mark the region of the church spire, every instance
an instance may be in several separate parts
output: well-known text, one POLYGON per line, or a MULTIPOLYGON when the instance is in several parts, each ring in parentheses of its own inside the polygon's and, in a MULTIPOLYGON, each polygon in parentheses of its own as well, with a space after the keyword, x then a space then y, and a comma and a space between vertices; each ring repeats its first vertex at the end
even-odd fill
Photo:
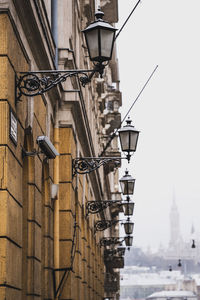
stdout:
POLYGON ((173 188, 173 195, 172 204, 170 212, 170 238, 169 247, 174 249, 178 249, 180 245, 180 241, 182 241, 180 229, 180 221, 178 208, 176 202, 175 194, 175 190, 173 188))

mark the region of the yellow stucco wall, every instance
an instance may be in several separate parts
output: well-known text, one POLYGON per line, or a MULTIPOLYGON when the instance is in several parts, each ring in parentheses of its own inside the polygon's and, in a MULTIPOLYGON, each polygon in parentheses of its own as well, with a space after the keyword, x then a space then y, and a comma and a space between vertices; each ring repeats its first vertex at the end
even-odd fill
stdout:
MULTIPOLYGON (((102 252, 92 231, 92 221, 85 217, 85 209, 84 204, 87 199, 91 200, 88 194, 88 181, 82 176, 72 178, 72 160, 76 155, 76 143, 72 128, 54 128, 52 123, 50 130, 51 139, 60 152, 60 156, 54 162, 45 160, 43 155, 22 158, 22 147, 29 151, 37 148, 36 139, 38 135, 47 135, 46 121, 47 109, 46 104, 40 96, 34 98, 33 120, 31 130, 27 130, 28 101, 27 97, 22 96, 20 102, 15 103, 15 76, 17 72, 28 70, 28 64, 10 20, 6 13, 1 13, 0 18, 0 299, 12 300, 17 299, 27 300, 32 299, 54 299, 53 292, 53 282, 52 269, 57 268, 63 268, 72 267, 73 269, 64 280, 60 292, 60 299, 89 300, 98 300, 103 298, 103 263, 102 252), (18 141, 16 146, 9 137, 10 122, 10 107, 18 118, 18 141), (58 199, 51 200, 50 189, 52 183, 57 183, 59 186, 58 199), (71 256, 72 246, 73 252, 71 256)), ((58 286, 64 272, 58 271, 56 277, 58 286)))
POLYGON ((17 112, 20 119, 18 126, 18 146, 14 145, 9 136, 10 122, 10 107, 16 114, 15 99, 15 72, 19 67, 24 71, 27 67, 27 63, 25 59, 16 37, 9 18, 7 14, 0 14, 0 286, 0 299, 21 299, 22 275, 21 271, 22 265, 22 208, 23 204, 22 197, 22 162, 20 142, 22 143, 23 139, 23 128, 25 121, 25 105, 20 105, 17 112))

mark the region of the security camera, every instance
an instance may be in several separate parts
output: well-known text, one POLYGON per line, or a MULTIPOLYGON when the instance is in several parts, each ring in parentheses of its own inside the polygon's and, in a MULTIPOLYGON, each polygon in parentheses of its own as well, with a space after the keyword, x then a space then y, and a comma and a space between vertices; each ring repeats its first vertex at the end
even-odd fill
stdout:
POLYGON ((59 155, 59 154, 56 149, 47 136, 38 136, 36 141, 38 145, 42 152, 43 153, 45 154, 47 158, 51 159, 55 159, 55 157, 59 155))

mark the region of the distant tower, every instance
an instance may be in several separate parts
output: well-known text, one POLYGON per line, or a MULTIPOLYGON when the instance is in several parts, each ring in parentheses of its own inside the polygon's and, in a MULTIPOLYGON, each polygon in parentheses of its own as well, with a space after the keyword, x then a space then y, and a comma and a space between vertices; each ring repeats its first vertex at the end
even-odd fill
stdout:
POLYGON ((191 237, 193 238, 195 233, 195 229, 193 224, 192 223, 191 230, 191 237))
POLYGON ((175 200, 175 196, 173 196, 173 201, 170 213, 170 237, 169 248, 171 249, 178 250, 180 247, 181 242, 182 244, 182 240, 180 228, 180 221, 178 209, 175 200))

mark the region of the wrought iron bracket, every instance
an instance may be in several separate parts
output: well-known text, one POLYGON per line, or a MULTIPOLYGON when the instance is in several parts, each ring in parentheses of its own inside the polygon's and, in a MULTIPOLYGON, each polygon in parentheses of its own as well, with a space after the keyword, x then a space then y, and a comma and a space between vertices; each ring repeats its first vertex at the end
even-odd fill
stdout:
POLYGON ((96 233, 96 231, 103 231, 110 227, 115 225, 119 222, 121 221, 119 220, 100 220, 96 222, 94 226, 94 233, 96 233))
POLYGON ((121 245, 123 243, 124 239, 124 238, 119 237, 115 237, 105 238, 105 237, 101 239, 100 242, 100 247, 104 247, 113 245, 117 245, 117 244, 121 245))
POLYGON ((30 96, 34 96, 41 95, 48 91, 54 87, 72 77, 78 77, 78 75, 82 75, 79 79, 83 87, 90 82, 95 73, 99 73, 101 77, 105 66, 101 63, 95 65, 94 70, 44 70, 40 71, 20 72, 20 76, 16 76, 16 102, 21 100, 21 95, 30 96), (90 73, 90 75, 87 74, 90 73))
POLYGON ((73 177, 77 174, 87 174, 97 169, 101 166, 110 162, 113 162, 115 165, 115 167, 119 167, 121 160, 122 159, 126 159, 126 157, 85 157, 83 158, 79 158, 73 159, 72 164, 72 171, 73 177))
POLYGON ((98 213, 102 211, 108 207, 112 206, 116 204, 120 206, 122 205, 122 200, 103 200, 101 201, 88 201, 86 204, 86 216, 88 216, 90 214, 94 214, 98 213))

